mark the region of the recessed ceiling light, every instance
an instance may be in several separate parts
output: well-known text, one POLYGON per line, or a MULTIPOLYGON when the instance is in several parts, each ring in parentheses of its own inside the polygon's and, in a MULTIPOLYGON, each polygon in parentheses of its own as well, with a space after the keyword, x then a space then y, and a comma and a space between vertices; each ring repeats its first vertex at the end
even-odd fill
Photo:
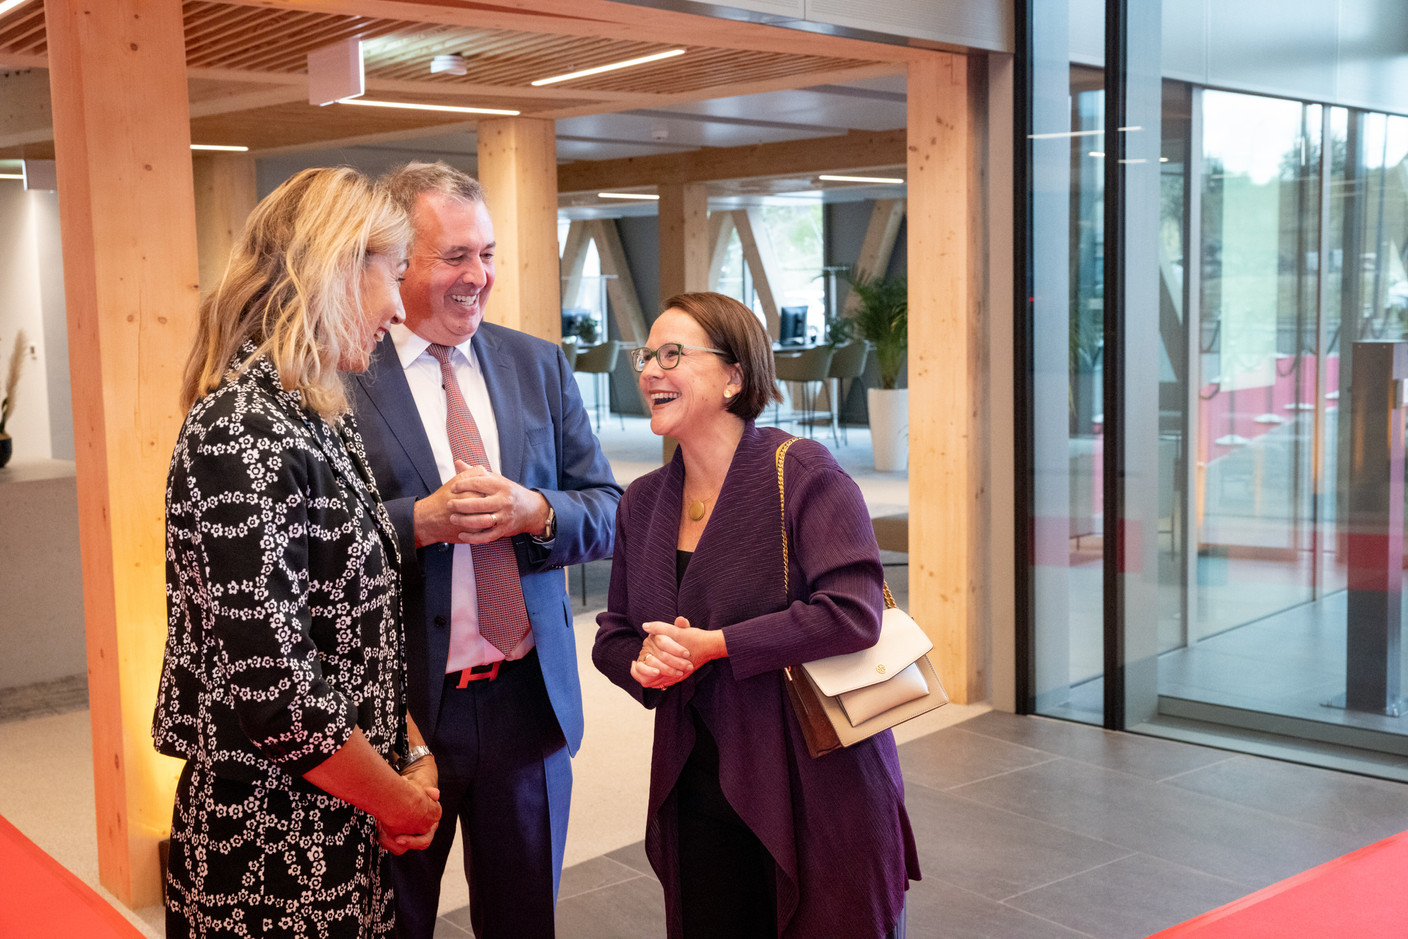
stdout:
POLYGON ((818 175, 818 179, 828 181, 848 182, 878 184, 902 184, 906 182, 903 178, 875 177, 840 175, 818 175))
POLYGON ((607 199, 640 200, 658 200, 660 195, 641 193, 623 193, 599 192, 597 194, 598 198, 607 199))
POLYGON ((233 145, 196 144, 191 144, 189 148, 193 150, 212 151, 245 152, 249 150, 249 146, 233 145))
POLYGON ((684 54, 686 50, 681 48, 596 67, 590 68, 531 82, 531 86, 541 86, 649 63, 684 54))
POLYGON ((521 112, 517 110, 470 107, 459 106, 380 101, 361 98, 342 99, 339 103, 353 105, 460 113, 497 115, 506 116, 518 116, 521 112))
MULTIPOLYGON (((21 180, 25 178, 23 174, 18 174, 0 173, 0 179, 8 179, 21 180)), ((4 12, 3 8, 0 8, 0 12, 4 12)))

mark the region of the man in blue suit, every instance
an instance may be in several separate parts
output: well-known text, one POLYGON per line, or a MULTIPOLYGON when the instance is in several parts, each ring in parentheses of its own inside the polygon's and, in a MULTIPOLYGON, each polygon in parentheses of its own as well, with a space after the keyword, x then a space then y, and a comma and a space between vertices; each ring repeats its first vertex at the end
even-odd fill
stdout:
POLYGON ((479 938, 552 936, 571 790, 571 756, 581 744, 583 720, 571 611, 562 567, 610 555, 620 489, 594 435, 570 368, 557 345, 483 320, 494 277, 492 221, 479 182, 444 164, 412 163, 385 178, 416 228, 401 291, 406 320, 380 343, 367 371, 355 377, 354 404, 377 484, 401 540, 410 710, 429 747, 414 749, 403 772, 440 791, 442 822, 429 848, 392 858, 399 935, 432 939, 442 876, 458 820, 462 829, 473 929, 479 938))

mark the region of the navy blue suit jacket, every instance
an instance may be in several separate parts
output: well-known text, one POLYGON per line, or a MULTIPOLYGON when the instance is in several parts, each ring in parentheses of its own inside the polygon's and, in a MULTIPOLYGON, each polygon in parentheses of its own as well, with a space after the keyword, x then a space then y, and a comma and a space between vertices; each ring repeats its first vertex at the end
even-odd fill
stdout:
MULTIPOLYGON (((570 753, 575 754, 582 740, 583 716, 570 602, 562 567, 611 555, 616 512, 621 493, 593 431, 572 371, 557 344, 487 322, 481 324, 471 342, 482 369, 498 427, 502 476, 542 493, 556 514, 557 534, 550 546, 539 545, 526 533, 513 538, 528 613, 549 697, 570 753)), ((355 376, 353 402, 378 487, 400 540, 404 575, 410 712, 427 740, 435 735, 449 642, 451 546, 443 542, 415 549, 413 517, 414 502, 431 494, 442 485, 435 459, 390 336, 379 344, 366 371, 355 376)))

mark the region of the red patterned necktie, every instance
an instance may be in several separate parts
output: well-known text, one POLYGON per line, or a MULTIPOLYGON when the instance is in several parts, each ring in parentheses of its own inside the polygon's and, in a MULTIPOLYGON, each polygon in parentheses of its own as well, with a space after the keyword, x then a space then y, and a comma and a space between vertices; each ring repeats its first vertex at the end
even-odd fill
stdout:
MULTIPOLYGON (((500 538, 488 544, 470 546, 473 564, 478 605, 480 634, 507 656, 523 639, 530 629, 515 555, 510 538, 500 538)), ((428 348, 431 355, 439 361, 447 404, 447 428, 453 459, 490 469, 481 437, 458 384, 450 358, 451 347, 431 343, 428 348)))

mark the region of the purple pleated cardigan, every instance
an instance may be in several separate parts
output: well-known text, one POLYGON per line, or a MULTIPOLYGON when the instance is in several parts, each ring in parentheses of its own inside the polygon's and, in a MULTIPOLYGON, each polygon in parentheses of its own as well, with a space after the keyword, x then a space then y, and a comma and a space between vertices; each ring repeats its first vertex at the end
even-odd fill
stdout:
POLYGON ((790 567, 785 589, 775 452, 787 434, 748 422, 711 516, 682 581, 676 586, 675 555, 683 494, 684 464, 680 450, 670 463, 632 483, 620 504, 607 610, 600 614, 592 659, 600 671, 656 713, 646 838, 646 852, 664 888, 669 936, 682 935, 677 829, 672 790, 695 741, 690 705, 700 714, 719 744, 721 787, 734 809, 762 841, 777 864, 778 936, 882 936, 895 925, 909 880, 920 876, 894 740, 888 731, 855 746, 812 759, 786 696, 784 666, 868 647, 877 638, 882 607, 882 567, 862 494, 822 444, 800 439, 788 452, 785 464, 790 567), (643 689, 628 672, 641 649, 643 621, 672 621, 679 614, 696 627, 724 630, 730 656, 707 664, 687 679, 663 691, 643 689))

